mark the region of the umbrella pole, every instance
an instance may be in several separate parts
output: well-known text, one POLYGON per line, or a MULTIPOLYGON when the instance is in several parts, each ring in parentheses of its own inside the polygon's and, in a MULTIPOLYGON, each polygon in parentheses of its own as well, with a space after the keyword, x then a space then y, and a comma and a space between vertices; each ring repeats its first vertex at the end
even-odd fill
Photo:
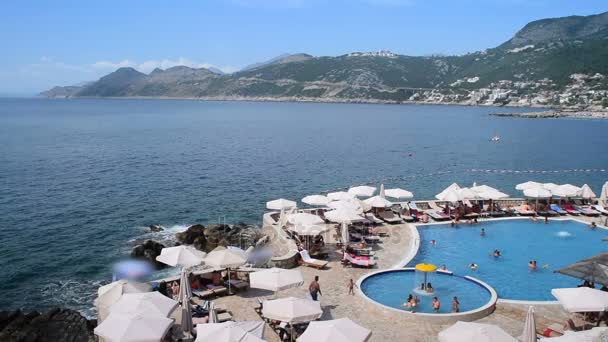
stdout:
POLYGON ((230 273, 230 268, 226 269, 228 270, 228 293, 230 296, 231 292, 231 288, 230 275, 231 271, 230 273))

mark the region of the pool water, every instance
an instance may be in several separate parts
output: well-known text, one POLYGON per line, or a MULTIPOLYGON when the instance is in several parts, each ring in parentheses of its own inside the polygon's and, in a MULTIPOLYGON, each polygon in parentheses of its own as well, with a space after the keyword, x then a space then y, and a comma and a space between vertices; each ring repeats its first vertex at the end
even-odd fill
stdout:
POLYGON ((605 251, 608 246, 601 240, 608 235, 608 231, 603 229, 590 230, 586 224, 571 220, 552 220, 547 224, 540 222, 536 223, 529 219, 507 219, 509 220, 487 221, 473 225, 461 224, 454 229, 449 224, 418 226, 421 238, 419 251, 410 266, 423 261, 440 265, 445 264, 448 270, 462 276, 469 275, 486 283, 495 289, 499 298, 518 300, 555 300, 550 291, 554 288, 576 286, 580 281, 553 271, 583 259, 605 251), (536 260, 539 268, 535 271, 529 271, 528 264, 530 260, 536 260), (500 250, 502 255, 498 259, 491 256, 494 249, 500 250), (478 267, 477 271, 469 270, 470 263, 476 263, 478 267), (485 229, 486 236, 480 236, 481 227, 485 229), (430 244, 432 240, 436 241, 435 245, 430 244))
POLYGON ((420 295, 414 289, 420 285, 420 279, 414 271, 398 270, 371 275, 362 282, 360 288, 367 297, 386 306, 406 311, 413 311, 401 305, 407 300, 408 295, 419 295, 420 303, 415 309, 415 312, 424 313, 433 313, 432 302, 434 296, 438 297, 441 304, 440 313, 451 313, 453 296, 457 296, 460 303, 460 312, 476 309, 488 303, 491 298, 491 294, 487 289, 472 281, 467 280, 462 277, 436 273, 430 275, 430 280, 435 290, 432 295, 420 295))

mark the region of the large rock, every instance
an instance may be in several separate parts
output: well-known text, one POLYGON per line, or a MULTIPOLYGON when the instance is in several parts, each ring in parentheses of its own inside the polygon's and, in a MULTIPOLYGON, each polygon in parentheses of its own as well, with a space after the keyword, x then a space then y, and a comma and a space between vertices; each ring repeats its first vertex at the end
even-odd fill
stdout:
POLYGON ((179 243, 184 244, 193 244, 194 240, 200 237, 205 237, 204 230, 205 232, 205 227, 200 224, 196 224, 187 228, 187 230, 176 234, 176 239, 179 243))
POLYGON ((88 320, 77 312, 73 310, 56 308, 42 314, 34 311, 27 313, 20 311, 0 311, 0 341, 21 342, 54 342, 58 341, 75 342, 93 342, 97 340, 93 332, 96 322, 88 320))
POLYGON ((132 258, 148 261, 153 264, 158 268, 161 268, 167 266, 164 264, 156 261, 156 257, 161 254, 162 249, 166 246, 162 244, 153 240, 147 240, 140 244, 139 244, 132 248, 131 255, 132 258))
POLYGON ((249 226, 241 223, 235 225, 217 224, 205 226, 198 224, 190 226, 187 230, 176 234, 176 239, 179 243, 192 245, 199 250, 209 252, 219 246, 242 246, 245 248, 255 245, 262 235, 260 230, 253 226, 249 226))

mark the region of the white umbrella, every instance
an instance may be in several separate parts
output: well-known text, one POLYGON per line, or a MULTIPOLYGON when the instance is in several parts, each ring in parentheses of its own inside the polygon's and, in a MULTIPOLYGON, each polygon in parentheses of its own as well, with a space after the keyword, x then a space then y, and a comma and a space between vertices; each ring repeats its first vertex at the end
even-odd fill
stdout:
POLYGON ((353 211, 359 213, 363 213, 364 209, 359 201, 351 200, 339 200, 329 203, 328 206, 330 208, 340 210, 346 210, 353 211))
POLYGON ((364 220, 364 218, 360 216, 357 212, 351 210, 343 209, 337 209, 335 210, 329 211, 325 213, 325 217, 329 220, 337 223, 357 221, 364 220))
POLYGON ((298 225, 291 227, 290 228, 291 231, 295 232, 299 235, 304 236, 316 236, 321 234, 329 230, 330 229, 327 225, 323 224, 308 225, 298 225))
POLYGON ((554 297, 557 298, 561 305, 568 311, 573 313, 576 312, 602 312, 608 310, 608 293, 600 290, 587 287, 578 287, 576 288, 563 288, 553 289, 551 292, 554 297))
POLYGON ((296 202, 290 200, 284 199, 280 198, 282 199, 279 199, 267 202, 266 205, 267 209, 274 210, 282 210, 294 208, 297 206, 296 202))
POLYGON ((588 259, 580 261, 555 271, 555 272, 576 278, 585 280, 596 283, 604 284, 608 284, 608 267, 605 260, 603 260, 604 257, 601 253, 600 255, 592 257, 588 259))
POLYGON ((188 267, 199 265, 202 263, 206 255, 206 253, 198 250, 191 246, 179 245, 181 246, 163 248, 161 251, 161 254, 156 257, 156 260, 165 264, 175 267, 175 266, 188 267))
POLYGON ((497 190, 494 191, 492 191, 478 192, 478 196, 483 199, 488 200, 496 200, 500 199, 507 198, 510 196, 497 190))
POLYGON ((250 273, 250 287, 272 291, 276 292, 300 286, 304 284, 304 280, 302 274, 299 270, 295 269, 294 270, 278 268, 272 268, 270 269, 250 273))
POLYGON ((455 189, 449 189, 449 190, 441 192, 435 196, 438 200, 449 202, 457 202, 461 200, 460 196, 457 191, 459 190, 455 189))
POLYGON ((474 183, 474 184, 470 189, 475 192, 477 193, 490 192, 499 191, 497 189, 487 185, 476 185, 476 183, 474 183))
POLYGON ((455 191, 461 189, 461 187, 456 183, 452 183, 451 185, 446 188, 435 197, 440 196, 442 195, 440 194, 446 193, 451 191, 455 191))
POLYGON ((173 320, 166 317, 142 314, 132 315, 116 313, 112 313, 100 324, 94 329, 94 333, 105 341, 110 342, 158 342, 166 335, 173 323, 173 320))
POLYGON ((109 314, 110 307, 114 304, 119 301, 123 294, 130 293, 141 293, 150 292, 152 289, 150 285, 126 280, 122 279, 103 286, 99 287, 98 292, 98 296, 95 300, 95 305, 98 312, 98 321, 102 322, 109 314))
MULTIPOLYGON (((190 300, 191 296, 189 298, 186 292, 184 292, 182 297, 180 297, 182 304, 181 319, 181 323, 180 327, 183 332, 188 335, 192 336, 193 324, 191 308, 190 304, 190 300)), ((180 291, 183 286, 185 285, 181 284, 180 291)), ((190 289, 189 285, 186 286, 190 289)))
POLYGON ((323 206, 327 205, 332 200, 327 197, 322 195, 310 195, 305 197, 301 200, 303 203, 315 206, 323 206))
POLYGON ((178 298, 181 304, 182 303, 183 303, 184 298, 188 298, 187 299, 188 302, 192 297, 192 292, 189 279, 188 274, 189 273, 186 268, 182 268, 180 276, 180 285, 178 298))
POLYGON ((332 192, 327 194, 327 197, 332 200, 337 201, 342 200, 346 200, 353 199, 355 196, 347 192, 341 191, 337 191, 339 192, 332 192))
POLYGON ((373 195, 376 190, 376 188, 371 186, 358 186, 354 187, 351 187, 348 191, 348 193, 353 195, 355 196, 368 197, 373 196, 373 195))
POLYGON ((540 187, 535 187, 537 188, 528 188, 524 190, 523 191, 524 195, 528 197, 535 198, 550 198, 552 195, 551 191, 548 190, 540 187))
POLYGON ((342 242, 344 246, 344 251, 346 251, 346 246, 348 246, 350 240, 350 236, 347 222, 342 222, 341 225, 341 234, 342 242))
POLYGON ((554 183, 543 183, 542 186, 544 188, 551 191, 556 188, 560 186, 559 185, 554 183))
POLYGON ((288 216, 288 222, 294 225, 308 225, 323 224, 324 222, 322 218, 317 215, 312 214, 308 213, 296 213, 288 216))
POLYGON ((320 302, 307 299, 303 299, 291 297, 265 301, 262 310, 262 314, 264 318, 289 323, 302 323, 315 320, 321 317, 322 313, 320 302))
POLYGON ((439 333, 438 338, 440 342, 516 342, 518 341, 499 327, 494 325, 471 322, 466 322, 458 321, 458 322, 439 333))
MULTIPOLYGON (((245 329, 243 325, 239 324, 243 322, 237 322, 229 321, 231 322, 216 323, 198 324, 196 328, 197 334, 196 342, 212 341, 217 342, 262 342, 261 336, 257 336, 256 334, 245 329)), ((263 324, 263 322, 259 322, 259 323, 263 324)))
POLYGON ((247 258, 243 254, 231 249, 227 249, 222 247, 218 247, 207 255, 204 261, 205 265, 216 268, 221 269, 228 269, 228 292, 231 293, 230 272, 230 268, 239 267, 243 265, 247 262, 247 258))
POLYGON ((178 302, 163 295, 156 291, 152 292, 142 293, 135 293, 123 294, 120 300, 110 307, 110 314, 116 313, 121 314, 138 315, 138 314, 168 317, 174 309, 178 306, 178 302))
POLYGON ((578 195, 579 197, 587 199, 595 198, 597 196, 587 184, 584 184, 581 188, 581 189, 578 195))
POLYGON ((527 182, 516 185, 516 190, 520 190, 522 191, 526 189, 534 188, 543 187, 543 184, 541 183, 531 181, 527 181, 527 182))
POLYGON ((374 208, 382 208, 391 207, 393 204, 389 201, 385 199, 385 198, 378 195, 365 200, 363 202, 369 205, 374 208))
POLYGON ((534 310, 532 306, 530 306, 526 316, 526 320, 524 326, 521 338, 520 339, 521 342, 537 342, 536 333, 536 323, 534 314, 534 310))
POLYGON ((560 185, 552 189, 551 192, 553 195, 561 197, 573 197, 577 196, 580 192, 581 188, 578 187, 570 184, 563 184, 565 185, 560 185))
POLYGON ((368 340, 372 333, 372 331, 357 324, 348 318, 341 318, 339 319, 324 321, 315 321, 311 322, 305 331, 297 340, 299 342, 364 342, 368 340))
POLYGON ((385 198, 386 198, 385 190, 384 185, 385 184, 381 184, 379 194, 380 197, 385 198))
POLYGON ((388 197, 399 199, 404 199, 413 198, 413 194, 409 191, 399 188, 395 188, 393 189, 386 189, 385 192, 385 196, 388 197))
POLYGON ((602 189, 600 195, 600 200, 602 201, 605 205, 608 198, 608 180, 602 187, 602 189))
POLYGON ((480 198, 480 197, 477 192, 474 191, 469 188, 460 188, 462 189, 456 190, 456 192, 461 200, 470 199, 476 199, 480 198))
POLYGON ((208 311, 209 313, 208 318, 209 316, 208 323, 219 323, 218 320, 217 313, 215 309, 215 303, 213 302, 209 302, 209 306, 208 311))

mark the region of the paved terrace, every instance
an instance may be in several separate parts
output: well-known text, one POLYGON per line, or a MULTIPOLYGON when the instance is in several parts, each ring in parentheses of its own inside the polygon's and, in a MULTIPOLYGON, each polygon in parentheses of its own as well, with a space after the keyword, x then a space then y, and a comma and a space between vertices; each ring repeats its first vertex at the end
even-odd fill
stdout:
MULTIPOLYGON (((371 269, 343 267, 340 262, 341 254, 335 245, 328 244, 327 248, 337 251, 330 254, 328 269, 321 270, 305 267, 299 267, 304 276, 305 286, 281 292, 278 297, 292 296, 304 298, 308 296, 307 289, 315 275, 319 275, 323 295, 320 299, 324 313, 321 319, 326 320, 347 317, 372 330, 372 341, 437 341, 437 333, 445 328, 450 324, 436 324, 413 320, 411 316, 383 308, 366 300, 359 294, 354 296, 349 295, 346 287, 348 280, 352 278, 355 282, 362 276, 377 270, 391 268, 400 263, 409 251, 413 237, 407 224, 389 226, 390 236, 382 238, 382 242, 375 247, 378 263, 377 268, 371 269)), ((513 336, 518 337, 522 331, 528 305, 499 303, 492 314, 478 321, 498 325, 513 336)), ((256 298, 272 295, 268 291, 249 289, 248 291, 232 296, 218 298, 215 302, 229 309, 233 314, 235 320, 261 320, 253 308, 257 306, 256 298)), ((545 304, 543 305, 534 305, 538 329, 555 322, 563 323, 569 315, 556 304, 545 304)), ((267 326, 265 336, 268 341, 279 341, 278 336, 267 326)), ((584 220, 590 221, 592 219, 578 218, 584 220)))

